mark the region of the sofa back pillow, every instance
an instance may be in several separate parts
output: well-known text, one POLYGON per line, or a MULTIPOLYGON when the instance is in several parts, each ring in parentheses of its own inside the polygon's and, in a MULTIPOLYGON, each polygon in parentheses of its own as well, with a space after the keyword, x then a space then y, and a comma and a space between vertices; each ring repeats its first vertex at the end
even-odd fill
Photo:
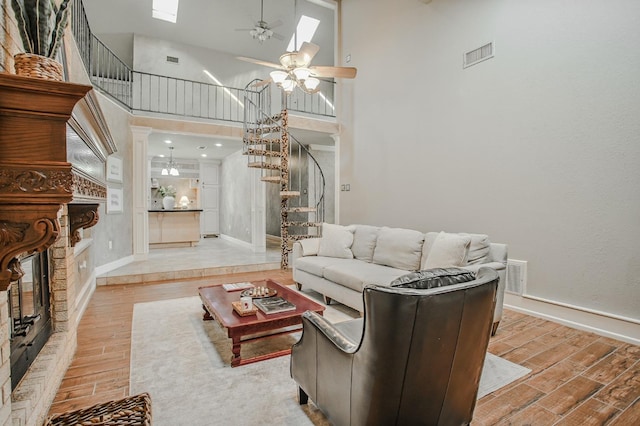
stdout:
POLYGON ((353 254, 351 250, 351 246, 353 242, 353 236, 354 227, 323 223, 322 226, 322 238, 321 236, 318 252, 318 256, 352 259, 353 258, 353 254))
POLYGON ((471 240, 470 237, 452 233, 440 232, 433 242, 426 258, 420 267, 423 269, 457 267, 466 265, 468 252, 471 240))
POLYGON ((467 265, 487 263, 491 261, 490 246, 491 242, 486 234, 467 234, 461 233, 460 235, 470 236, 471 240, 470 246, 468 252, 467 265))
POLYGON ((435 241, 439 234, 439 232, 428 232, 425 234, 425 238, 423 246, 423 250, 421 256, 421 269, 425 269, 423 267, 426 262, 429 253, 435 241))
POLYGON ((374 250, 376 245, 378 234, 380 228, 375 226, 365 225, 355 225, 354 240, 351 249, 355 258, 361 260, 371 263, 373 259, 374 250))
POLYGON ((412 272, 402 276, 394 280, 390 283, 390 287, 410 288, 419 289, 428 289, 462 283, 473 281, 476 275, 471 271, 457 267, 455 268, 437 268, 412 272))
POLYGON ((379 231, 373 256, 373 263, 379 264, 410 271, 414 271, 420 269, 420 261, 424 239, 424 234, 420 232, 413 230, 397 228, 382 227, 379 231))

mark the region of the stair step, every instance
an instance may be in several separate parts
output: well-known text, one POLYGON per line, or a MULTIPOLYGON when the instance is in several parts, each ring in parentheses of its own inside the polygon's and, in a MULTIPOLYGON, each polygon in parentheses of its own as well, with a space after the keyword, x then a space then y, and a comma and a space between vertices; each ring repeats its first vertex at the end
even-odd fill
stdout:
POLYGON ((288 213, 305 213, 316 212, 317 210, 316 208, 312 207, 292 207, 287 210, 288 213))
POLYGON ((247 167, 254 168, 258 168, 272 170, 280 170, 280 166, 279 164, 275 164, 263 162, 250 162, 247 167))
POLYGON ((270 139, 257 136, 246 136, 242 139, 244 143, 250 145, 273 145, 271 146, 278 144, 278 146, 281 142, 281 139, 279 138, 270 139))
POLYGON ((272 183, 276 183, 278 184, 283 182, 283 179, 279 176, 264 176, 266 177, 261 177, 261 179, 260 180, 265 182, 272 183))
POLYGON ((300 196, 300 192, 298 191, 281 191, 280 193, 280 197, 288 199, 298 197, 300 196))
POLYGON ((291 235, 291 234, 287 237, 291 240, 299 240, 313 238, 317 238, 321 236, 319 235, 315 235, 303 234, 291 235))
POLYGON ((264 127, 250 128, 246 129, 247 133, 257 135, 262 135, 280 132, 282 130, 280 126, 268 126, 264 127))
POLYGON ((283 155, 280 151, 270 150, 260 149, 250 148, 243 154, 248 155, 264 156, 273 157, 282 157, 283 155))
POLYGON ((291 227, 321 227, 323 223, 315 222, 305 222, 292 221, 288 222, 285 222, 286 226, 291 227))
POLYGON ((257 120, 257 124, 262 124, 276 122, 280 121, 282 117, 282 116, 281 112, 270 117, 267 117, 257 120))

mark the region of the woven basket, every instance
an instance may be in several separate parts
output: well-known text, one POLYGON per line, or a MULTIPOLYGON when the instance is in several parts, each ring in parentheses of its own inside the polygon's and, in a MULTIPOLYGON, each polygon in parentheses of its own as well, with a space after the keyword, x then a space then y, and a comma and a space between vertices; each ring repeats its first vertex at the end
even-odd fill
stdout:
POLYGON ((27 53, 21 53, 14 55, 14 64, 16 75, 35 78, 59 81, 63 81, 63 69, 62 64, 50 58, 38 55, 27 53))
POLYGON ((152 421, 151 404, 151 400, 148 393, 144 393, 133 396, 131 396, 121 399, 99 404, 83 409, 58 414, 53 416, 47 420, 44 426, 151 426, 152 421))

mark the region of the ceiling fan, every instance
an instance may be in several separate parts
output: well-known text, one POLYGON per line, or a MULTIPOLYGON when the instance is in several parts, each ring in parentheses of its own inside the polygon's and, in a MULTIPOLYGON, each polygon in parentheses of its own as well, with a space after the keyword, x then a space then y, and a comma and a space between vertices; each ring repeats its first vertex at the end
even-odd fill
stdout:
POLYGON ((316 93, 318 90, 319 80, 315 77, 336 78, 355 78, 357 72, 357 68, 351 67, 319 66, 309 66, 312 60, 319 50, 319 46, 305 41, 301 46, 298 51, 287 52, 279 57, 280 64, 260 60, 246 57, 236 57, 240 60, 277 69, 270 73, 270 78, 258 82, 254 86, 259 87, 274 82, 286 92, 291 93, 296 86, 307 93, 316 93))
POLYGON ((254 28, 241 29, 239 28, 235 31, 249 31, 249 33, 253 39, 257 39, 261 43, 268 39, 272 37, 280 40, 284 40, 284 36, 274 32, 272 29, 282 24, 282 21, 278 20, 269 25, 263 18, 264 0, 261 0, 261 5, 260 20, 256 22, 254 28))

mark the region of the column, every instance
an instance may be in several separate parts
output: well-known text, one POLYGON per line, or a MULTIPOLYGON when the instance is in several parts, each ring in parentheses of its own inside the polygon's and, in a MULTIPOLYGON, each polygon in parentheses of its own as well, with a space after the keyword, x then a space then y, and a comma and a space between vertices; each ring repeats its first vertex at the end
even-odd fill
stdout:
POLYGON ((149 250, 148 217, 150 171, 149 161, 147 157, 148 143, 148 137, 152 130, 148 127, 130 126, 132 132, 133 142, 133 181, 132 185, 133 201, 133 255, 136 260, 142 260, 146 258, 149 250))

